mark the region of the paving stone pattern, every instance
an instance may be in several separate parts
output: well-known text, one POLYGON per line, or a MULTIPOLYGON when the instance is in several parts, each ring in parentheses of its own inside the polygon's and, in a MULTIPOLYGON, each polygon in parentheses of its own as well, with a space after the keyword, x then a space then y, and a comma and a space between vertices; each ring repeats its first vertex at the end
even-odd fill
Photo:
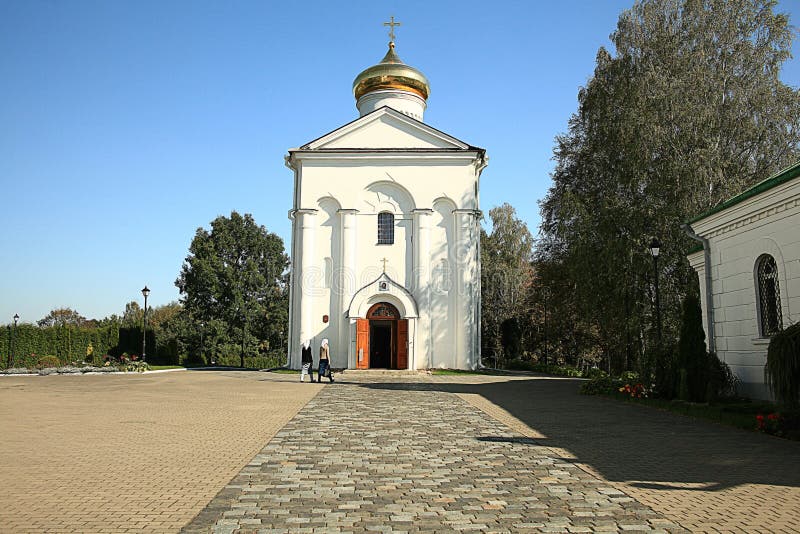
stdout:
POLYGON ((237 474, 284 424, 317 392, 315 387, 303 387, 295 376, 248 372, 180 372, 164 373, 12 377, 0 377, 0 533, 114 533, 131 532, 174 533, 195 517, 231 478, 237 474))
POLYGON ((681 527, 602 480, 592 476, 533 439, 517 433, 452 393, 443 392, 422 380, 396 385, 389 380, 369 380, 357 383, 326 385, 207 506, 183 531, 187 532, 423 532, 446 531, 516 532, 600 532, 633 531, 683 532, 681 527))

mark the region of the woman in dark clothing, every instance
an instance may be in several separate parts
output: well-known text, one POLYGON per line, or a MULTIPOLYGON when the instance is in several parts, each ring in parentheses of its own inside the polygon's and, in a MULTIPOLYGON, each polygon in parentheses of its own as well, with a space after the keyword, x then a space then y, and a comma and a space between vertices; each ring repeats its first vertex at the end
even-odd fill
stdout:
POLYGON ((308 374, 311 382, 314 382, 313 378, 313 374, 311 373, 311 369, 313 362, 313 356, 310 339, 303 342, 301 353, 301 358, 302 368, 301 372, 300 381, 303 382, 306 374, 308 374))
POLYGON ((318 382, 321 382, 322 376, 328 376, 330 382, 334 382, 332 374, 330 371, 330 364, 329 353, 328 338, 322 340, 322 343, 320 349, 320 357, 318 375, 318 382))

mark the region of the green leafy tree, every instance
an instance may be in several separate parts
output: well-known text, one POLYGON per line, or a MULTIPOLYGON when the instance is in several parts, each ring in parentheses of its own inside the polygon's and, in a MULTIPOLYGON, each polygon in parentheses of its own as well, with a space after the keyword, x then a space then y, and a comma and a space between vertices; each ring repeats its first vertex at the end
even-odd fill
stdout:
POLYGON ((482 351, 483 357, 491 361, 500 361, 504 354, 501 336, 501 324, 510 318, 528 318, 527 301, 527 292, 533 280, 533 269, 531 264, 533 245, 533 238, 525 223, 517 217, 513 207, 506 203, 489 211, 492 228, 488 234, 482 229, 481 246, 482 351))
MULTIPOLYGON (((553 316, 555 321, 569 321, 573 315, 587 323, 611 368, 629 367, 652 373, 654 356, 668 352, 678 336, 682 296, 693 290, 696 279, 684 256, 694 243, 680 231, 682 222, 744 189, 797 158, 800 135, 800 93, 779 80, 781 66, 790 56, 793 33, 785 15, 774 12, 775 2, 766 0, 643 0, 621 15, 612 39, 616 54, 600 48, 593 77, 579 93, 579 109, 570 119, 568 132, 556 138, 554 182, 542 204, 542 238, 537 252, 543 285, 569 293, 570 314, 553 316), (658 271, 663 319, 663 348, 654 333, 654 271, 646 246, 653 235, 663 242, 658 271)), ((570 328, 560 328, 568 337, 570 328)))
POLYGON ((253 355, 262 340, 269 339, 279 340, 285 331, 288 318, 287 258, 281 238, 255 223, 251 214, 241 215, 234 211, 229 217, 221 216, 212 221, 210 231, 198 228, 176 284, 180 291, 185 312, 195 321, 208 323, 213 320, 224 324, 227 330, 227 340, 213 340, 220 345, 242 344, 242 356, 253 355))
MULTIPOLYGON (((122 326, 126 328, 141 328, 143 323, 144 309, 135 301, 131 301, 126 304, 124 312, 121 319, 122 326)), ((148 312, 151 307, 148 305, 148 312)))
POLYGON ((87 319, 76 311, 69 308, 59 308, 51 311, 43 318, 37 322, 39 327, 64 326, 72 326, 79 327, 84 326, 88 323, 87 319))

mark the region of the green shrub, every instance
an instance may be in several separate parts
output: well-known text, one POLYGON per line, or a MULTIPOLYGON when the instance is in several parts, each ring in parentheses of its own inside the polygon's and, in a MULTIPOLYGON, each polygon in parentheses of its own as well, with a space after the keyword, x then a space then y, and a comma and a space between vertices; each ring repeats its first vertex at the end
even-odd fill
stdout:
POLYGON ((626 383, 636 383, 640 381, 640 374, 632 371, 624 371, 619 375, 619 380, 626 383))
POLYGON ((592 379, 608 377, 610 375, 601 369, 597 368, 593 368, 584 373, 584 377, 585 377, 591 380, 592 379))
MULTIPOLYGON (((246 356, 244 359, 244 367, 252 369, 266 369, 279 367, 285 364, 285 355, 279 354, 274 354, 266 356, 246 356)), ((216 365, 226 367, 239 367, 241 362, 238 354, 234 355, 229 355, 216 358, 216 365)))
POLYGON ((778 403, 790 408, 800 407, 800 323, 796 323, 773 336, 769 344, 765 369, 765 380, 778 403))
POLYGON ((39 358, 35 366, 36 369, 53 368, 60 367, 61 363, 57 357, 52 355, 47 355, 39 358))
POLYGON ((519 359, 513 359, 507 363, 506 368, 510 370, 527 371, 534 371, 536 366, 533 362, 519 359))
POLYGON ((707 402, 713 402, 719 399, 736 397, 738 388, 739 380, 726 363, 721 361, 714 353, 708 353, 708 362, 709 366, 708 373, 708 387, 707 402))
POLYGON ((184 356, 181 362, 184 366, 190 367, 194 367, 203 366, 207 363, 202 359, 198 353, 193 352, 184 356))
POLYGON ((582 384, 580 391, 581 394, 590 395, 611 395, 619 393, 619 388, 624 386, 623 381, 617 378, 606 375, 604 376, 598 376, 582 384))

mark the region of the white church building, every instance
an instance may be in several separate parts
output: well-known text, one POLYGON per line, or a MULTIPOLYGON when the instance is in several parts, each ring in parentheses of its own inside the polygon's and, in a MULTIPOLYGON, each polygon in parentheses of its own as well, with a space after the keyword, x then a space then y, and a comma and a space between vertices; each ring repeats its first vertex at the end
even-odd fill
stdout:
POLYGON ((770 398, 764 378, 767 350, 772 335, 800 320, 800 161, 690 221, 685 230, 704 245, 688 255, 688 260, 699 276, 704 327, 709 351, 715 351, 720 359, 728 364, 741 381, 740 393, 755 398, 770 398))
POLYGON ((289 329, 289 366, 300 368, 301 342, 311 340, 316 360, 321 339, 328 338, 333 368, 423 369, 434 368, 476 369, 480 361, 479 178, 488 161, 485 151, 423 123, 430 87, 424 74, 397 58, 392 31, 388 52, 380 62, 357 75, 352 87, 360 117, 288 153, 285 164, 294 172, 294 201, 289 214, 292 224, 289 329))

